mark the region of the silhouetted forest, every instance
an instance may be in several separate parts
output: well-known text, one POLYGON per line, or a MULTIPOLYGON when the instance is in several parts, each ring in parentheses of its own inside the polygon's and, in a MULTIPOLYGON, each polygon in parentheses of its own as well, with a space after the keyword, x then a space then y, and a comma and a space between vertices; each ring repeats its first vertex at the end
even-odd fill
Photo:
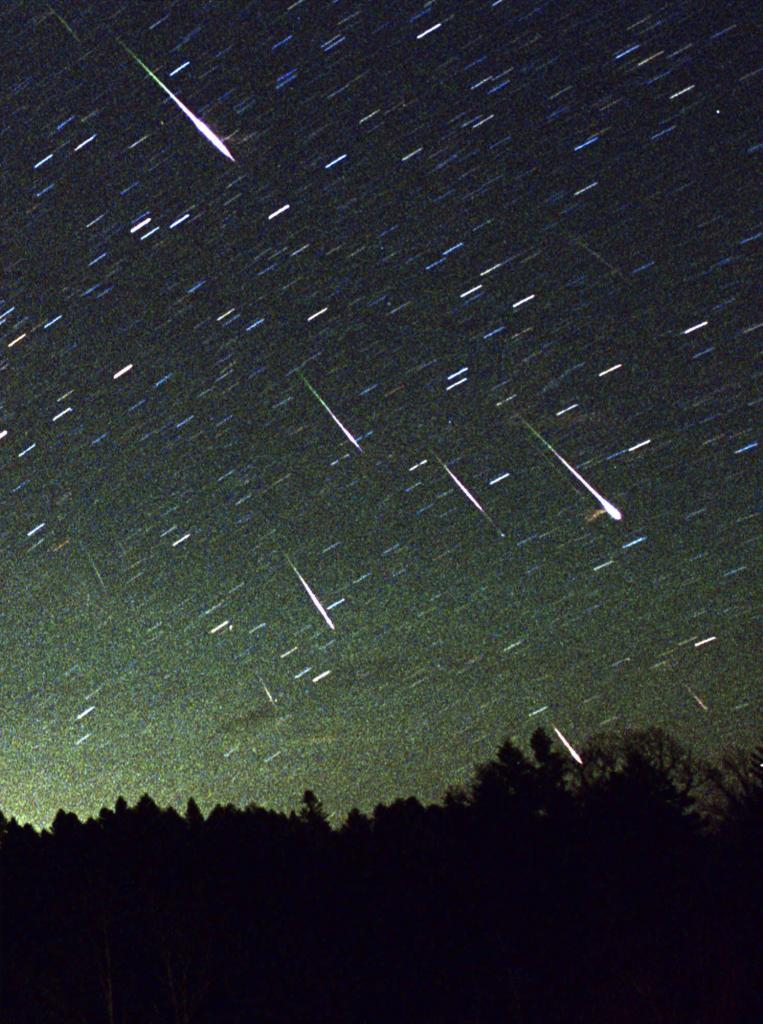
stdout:
POLYGON ((657 730, 596 738, 588 744, 580 767, 540 730, 533 735, 531 756, 507 741, 465 789, 449 791, 440 805, 423 806, 413 797, 378 806, 370 816, 353 809, 339 828, 331 828, 315 793, 306 792, 300 810, 287 815, 257 807, 216 807, 205 819, 192 799, 184 815, 157 807, 147 794, 132 809, 122 800, 84 823, 63 810, 43 833, 0 816, 2 904, 2 1020, 8 1024, 239 1024, 408 1022, 554 1024, 760 1023, 763 1019, 763 841, 763 751, 731 755, 714 767, 698 764, 673 738, 657 730))

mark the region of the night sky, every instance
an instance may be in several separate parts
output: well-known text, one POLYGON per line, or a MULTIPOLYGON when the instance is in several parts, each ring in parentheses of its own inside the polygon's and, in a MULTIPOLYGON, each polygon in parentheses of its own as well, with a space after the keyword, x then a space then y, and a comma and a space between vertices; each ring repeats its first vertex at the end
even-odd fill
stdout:
POLYGON ((702 756, 759 739, 761 704, 756 652, 759 419, 756 355, 761 336, 761 57, 751 3, 340 0, 45 3, 5 0, 0 78, 0 494, 2 682, 0 693, 0 809, 43 827, 61 805, 84 816, 147 791, 161 804, 294 806, 311 786, 333 816, 409 793, 430 801, 461 782, 509 735, 524 745, 538 725, 579 751, 596 731, 662 725, 702 756))

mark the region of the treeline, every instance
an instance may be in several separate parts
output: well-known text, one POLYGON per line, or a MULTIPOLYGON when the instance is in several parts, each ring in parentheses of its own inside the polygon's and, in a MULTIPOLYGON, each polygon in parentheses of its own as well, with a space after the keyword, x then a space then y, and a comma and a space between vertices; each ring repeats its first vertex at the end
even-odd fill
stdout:
POLYGON ((316 795, 306 791, 300 811, 286 815, 259 808, 216 807, 205 819, 192 799, 184 815, 157 807, 147 794, 132 809, 122 800, 84 823, 62 810, 43 833, 0 816, 2 959, 0 1018, 6 1024, 340 1024, 488 1024, 625 1024, 730 1024, 763 1022, 763 841, 763 751, 728 758, 715 768, 698 765, 671 737, 657 730, 592 740, 579 767, 540 730, 533 735, 531 756, 508 741, 463 790, 449 790, 442 804, 424 807, 413 797, 377 807, 371 816, 352 810, 340 828, 331 829, 316 795))

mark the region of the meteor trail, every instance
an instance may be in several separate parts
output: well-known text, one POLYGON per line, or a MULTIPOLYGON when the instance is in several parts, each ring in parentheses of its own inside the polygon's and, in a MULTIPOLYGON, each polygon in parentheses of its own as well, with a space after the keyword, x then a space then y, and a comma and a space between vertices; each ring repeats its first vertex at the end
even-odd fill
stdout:
POLYGON ((520 416, 520 420, 530 431, 534 436, 540 440, 565 467, 594 497, 599 503, 605 512, 613 519, 618 521, 623 519, 623 514, 618 509, 591 486, 572 465, 567 462, 540 433, 527 422, 524 418, 520 416))
POLYGON ((570 754, 576 762, 582 765, 583 761, 579 754, 574 749, 558 728, 554 726, 554 731, 570 754))
POLYGON ((309 382, 304 375, 298 368, 297 372, 300 378, 309 390, 331 417, 332 419, 342 431, 348 439, 358 450, 362 452, 362 448, 354 437, 344 426, 332 411, 328 405, 309 382))
POLYGON ((123 48, 149 76, 171 99, 192 122, 197 129, 220 152, 231 161, 235 162, 235 159, 224 143, 208 126, 183 104, 142 60, 124 43, 120 40, 120 44, 123 48))
POLYGON ((104 581, 100 572, 88 549, 83 546, 86 556, 94 572, 103 591, 106 592, 106 587, 104 581))
POLYGON ((78 42, 80 42, 79 36, 63 17, 50 5, 47 6, 49 10, 70 35, 78 42))
POLYGON ((564 233, 576 243, 584 249, 597 260, 608 268, 612 273, 616 274, 622 278, 623 276, 621 271, 588 245, 584 240, 573 234, 565 231, 564 233))
POLYGON ((315 606, 331 629, 335 631, 335 627, 330 617, 324 607, 289 557, 284 551, 284 556, 303 586, 315 606))
POLYGON ((705 712, 709 711, 708 705, 692 690, 686 685, 687 692, 688 691, 692 697, 697 703, 705 712))
POLYGON ((507 536, 500 528, 472 494, 458 478, 439 457, 435 454, 436 459, 453 481, 469 500, 486 519, 497 532, 502 539, 507 536))

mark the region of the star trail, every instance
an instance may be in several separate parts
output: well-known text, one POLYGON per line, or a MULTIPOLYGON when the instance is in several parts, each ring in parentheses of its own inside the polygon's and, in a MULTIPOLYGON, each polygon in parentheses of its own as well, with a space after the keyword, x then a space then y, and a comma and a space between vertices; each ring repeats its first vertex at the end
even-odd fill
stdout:
POLYGON ((42 826, 62 807, 85 815, 148 791, 161 804, 293 806, 310 786, 333 815, 405 794, 436 800, 509 736, 524 744, 538 724, 574 759, 594 732, 661 725, 703 756, 755 740, 762 720, 756 656, 759 420, 760 266, 761 56, 750 7, 729 3, 517 3, 506 0, 228 2, 10 3, 0 13, 5 47, 0 85, 2 276, 0 280, 0 628, 3 644, 0 808, 42 826))

